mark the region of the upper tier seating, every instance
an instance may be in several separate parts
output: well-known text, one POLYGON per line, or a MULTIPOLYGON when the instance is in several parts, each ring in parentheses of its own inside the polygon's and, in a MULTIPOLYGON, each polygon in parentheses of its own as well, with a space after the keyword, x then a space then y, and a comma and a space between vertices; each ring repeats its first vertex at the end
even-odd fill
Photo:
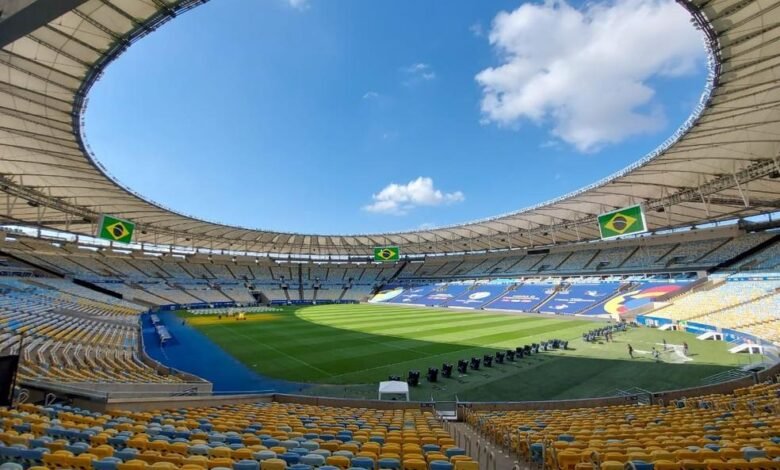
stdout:
POLYGON ((627 269, 649 267, 659 267, 664 264, 658 261, 665 258, 665 257, 675 246, 667 244, 663 244, 661 245, 642 245, 625 261, 622 267, 627 269))
POLYGON ((740 269, 741 270, 749 269, 755 271, 776 271, 780 270, 780 243, 776 243, 751 255, 739 263, 740 269))
POLYGON ((139 313, 145 309, 137 304, 103 294, 76 284, 69 280, 54 278, 43 278, 41 277, 27 283, 33 282, 40 285, 45 285, 61 292, 69 293, 87 299, 91 299, 105 304, 114 305, 118 307, 123 307, 128 310, 128 313, 139 313))
POLYGON ((215 263, 204 267, 211 273, 211 278, 226 279, 234 279, 233 275, 227 266, 225 265, 215 263))
POLYGON ((347 289, 344 293, 342 300, 360 301, 364 299, 369 296, 374 287, 366 285, 354 285, 347 289))
POLYGON ((220 302, 229 302, 232 300, 229 298, 220 291, 211 287, 203 281, 199 283, 193 283, 189 282, 185 283, 179 283, 179 286, 189 295, 203 302, 211 303, 220 302))
POLYGON ((776 234, 772 233, 760 233, 747 236, 734 238, 710 253, 701 259, 701 263, 714 265, 733 258, 739 254, 744 252, 772 238, 776 234))
POLYGON ((596 254, 598 250, 582 250, 580 251, 576 251, 569 256, 560 266, 560 270, 565 272, 572 271, 581 271, 587 266, 596 254))
POLYGON ((97 284, 106 289, 119 293, 125 298, 149 303, 149 304, 158 306, 163 305, 170 304, 171 300, 165 299, 145 290, 139 285, 139 287, 135 287, 122 282, 98 282, 97 284))
POLYGON ((248 266, 239 264, 228 267, 237 279, 243 279, 250 280, 254 279, 254 275, 248 266))
POLYGON ((670 252, 656 264, 660 266, 692 264, 700 259, 705 255, 726 243, 727 239, 714 239, 710 240, 704 240, 688 242, 679 244, 670 252))
POLYGON ((635 247, 618 247, 616 248, 606 249, 599 252, 585 268, 591 270, 608 269, 612 269, 620 267, 626 260, 636 249, 635 247))
POLYGON ((201 303, 204 301, 192 296, 180 288, 163 283, 147 283, 139 285, 152 294, 168 301, 167 303, 180 304, 186 304, 201 303))
POLYGON ((221 285, 220 288, 223 293, 233 301, 244 304, 250 303, 254 303, 256 301, 248 289, 242 285, 238 284, 230 284, 226 285, 221 285))

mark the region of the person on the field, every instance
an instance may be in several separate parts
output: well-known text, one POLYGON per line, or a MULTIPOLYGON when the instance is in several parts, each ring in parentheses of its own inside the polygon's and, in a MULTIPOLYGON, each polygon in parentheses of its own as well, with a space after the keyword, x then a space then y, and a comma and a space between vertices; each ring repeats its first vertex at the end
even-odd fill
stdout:
POLYGON ((660 362, 660 354, 658 350, 654 347, 652 349, 652 354, 656 362, 660 362))
POLYGON ((683 352, 685 356, 688 356, 688 346, 687 342, 684 342, 683 345, 683 352))
POLYGON ((667 342, 665 338, 663 340, 663 350, 666 351, 667 351, 668 347, 667 349, 667 342))
POLYGON ((633 348, 629 343, 628 345, 628 351, 629 355, 633 360, 634 356, 634 352, 633 348))

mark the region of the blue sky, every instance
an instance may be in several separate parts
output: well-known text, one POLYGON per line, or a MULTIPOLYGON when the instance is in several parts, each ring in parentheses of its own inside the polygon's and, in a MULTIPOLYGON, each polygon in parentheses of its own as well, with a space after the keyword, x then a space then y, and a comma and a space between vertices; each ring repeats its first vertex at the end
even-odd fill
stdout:
POLYGON ((704 48, 685 13, 670 0, 630 0, 582 4, 457 0, 447 2, 328 0, 215 0, 176 19, 132 47, 111 66, 91 92, 86 118, 87 139, 99 159, 123 184, 173 209, 215 221, 263 229, 325 233, 360 233, 404 230, 462 222, 515 210, 577 189, 626 166, 657 146, 685 120, 699 99, 706 77, 704 48))

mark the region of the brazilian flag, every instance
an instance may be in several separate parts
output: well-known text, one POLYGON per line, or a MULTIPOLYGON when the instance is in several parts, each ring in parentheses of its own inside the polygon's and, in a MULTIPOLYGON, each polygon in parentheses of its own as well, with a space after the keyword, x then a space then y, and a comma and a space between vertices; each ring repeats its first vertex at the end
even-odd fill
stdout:
POLYGON ((388 246, 384 247, 374 247, 374 261, 385 262, 398 261, 400 257, 400 252, 399 247, 395 246, 388 246))
POLYGON ((646 222, 641 205, 635 205, 607 213, 598 216, 598 222, 602 240, 632 234, 647 232, 646 222))
POLYGON ((98 228, 98 237, 104 239, 116 242, 125 243, 131 243, 133 234, 135 228, 135 224, 129 221, 117 218, 107 215, 102 215, 100 221, 98 228))

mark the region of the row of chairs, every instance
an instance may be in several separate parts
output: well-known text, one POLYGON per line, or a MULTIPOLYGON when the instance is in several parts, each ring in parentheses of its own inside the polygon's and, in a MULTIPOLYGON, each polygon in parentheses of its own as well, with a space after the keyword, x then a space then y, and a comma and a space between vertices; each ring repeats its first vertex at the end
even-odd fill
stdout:
POLYGON ((702 466, 720 467, 724 464, 748 464, 772 469, 780 463, 780 385, 772 382, 735 390, 732 394, 722 395, 716 394, 676 401, 665 405, 629 405, 607 406, 569 410, 536 410, 468 413, 467 421, 496 442, 506 446, 527 460, 562 470, 584 470, 595 462, 624 465, 635 463, 650 464, 659 463, 673 469, 699 470, 702 466))

